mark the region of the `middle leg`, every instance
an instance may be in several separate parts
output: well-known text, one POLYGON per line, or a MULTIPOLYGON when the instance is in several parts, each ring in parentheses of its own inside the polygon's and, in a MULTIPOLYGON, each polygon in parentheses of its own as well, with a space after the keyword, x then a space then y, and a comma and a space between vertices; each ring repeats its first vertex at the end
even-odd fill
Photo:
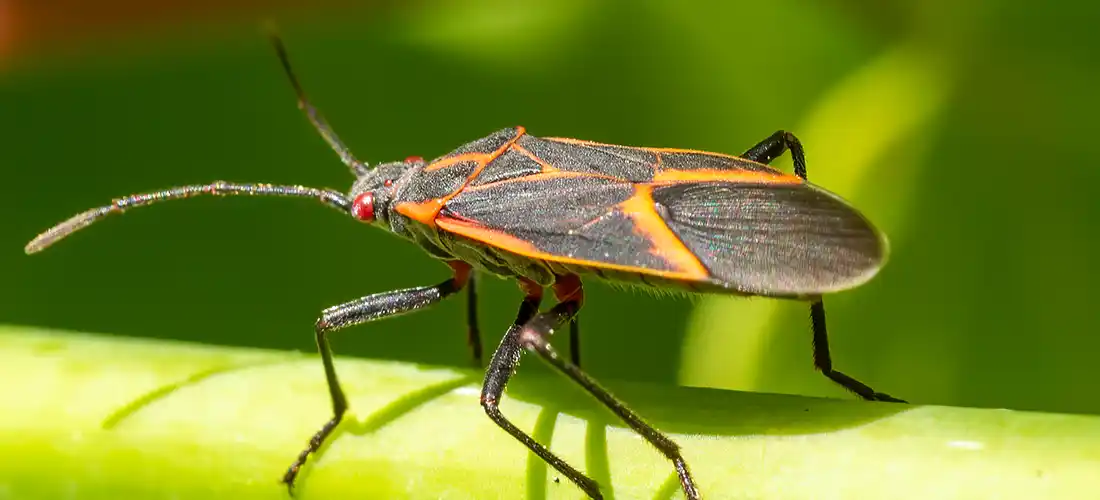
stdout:
POLYGON ((482 394, 482 404, 492 419, 541 458, 572 481, 594 500, 603 498, 597 483, 567 463, 508 421, 499 411, 499 400, 508 381, 514 373, 523 350, 534 352, 542 359, 577 383, 672 461, 680 479, 682 488, 688 500, 698 500, 700 496, 677 444, 647 423, 575 364, 562 358, 549 343, 549 338, 557 326, 575 317, 584 299, 579 279, 575 276, 563 276, 553 289, 560 302, 552 308, 536 315, 538 301, 525 300, 516 321, 508 332, 494 356, 487 374, 482 394))
POLYGON ((472 359, 475 367, 482 368, 482 356, 483 352, 481 340, 478 313, 478 305, 477 280, 476 273, 471 271, 467 284, 467 344, 471 351, 472 359))

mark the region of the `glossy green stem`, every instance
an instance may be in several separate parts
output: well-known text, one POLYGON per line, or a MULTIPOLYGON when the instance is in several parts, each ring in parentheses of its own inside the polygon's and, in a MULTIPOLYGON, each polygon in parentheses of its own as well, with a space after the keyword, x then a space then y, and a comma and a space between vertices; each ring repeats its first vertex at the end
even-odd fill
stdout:
MULTIPOLYGON (((329 404, 320 362, 310 355, 0 326, 0 498, 195 498, 210 499, 289 498, 278 479, 308 438, 329 416, 329 404)), ((1100 417, 874 403, 609 382, 609 387, 641 414, 680 443, 705 498, 1069 499, 1100 490, 1100 417)), ((354 411, 319 457, 307 464, 296 498, 418 499, 581 498, 580 491, 486 419, 478 403, 480 373, 462 369, 344 358, 336 362, 354 411)), ((608 498, 631 499, 671 498, 676 490, 668 461, 562 377, 521 370, 506 393, 504 413, 603 485, 608 498)))

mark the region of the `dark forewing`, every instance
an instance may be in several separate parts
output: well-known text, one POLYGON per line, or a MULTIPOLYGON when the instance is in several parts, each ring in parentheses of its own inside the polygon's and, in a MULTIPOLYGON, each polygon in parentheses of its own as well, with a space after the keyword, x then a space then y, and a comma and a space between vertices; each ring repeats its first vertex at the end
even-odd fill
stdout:
POLYGON ((667 225, 710 271, 714 280, 746 293, 779 296, 813 295, 850 288, 865 282, 881 267, 885 258, 886 245, 880 234, 857 212, 834 195, 807 184, 747 184, 716 182, 702 182, 654 186, 653 198, 661 207, 667 225))
MULTIPOLYGON (((687 270, 646 234, 638 230, 637 221, 629 210, 630 202, 635 198, 638 187, 629 182, 580 174, 559 172, 533 175, 521 179, 477 187, 469 187, 449 200, 437 220, 440 227, 522 255, 568 263, 625 269, 665 276, 688 276, 687 270), (466 222, 460 229, 450 221, 466 222)), ((696 273, 695 278, 705 278, 705 274, 696 273)))
POLYGON ((690 150, 629 147, 558 138, 542 138, 522 134, 502 153, 485 166, 471 182, 469 186, 480 186, 540 173, 567 172, 613 178, 637 183, 652 182, 674 182, 684 180, 723 180, 731 182, 789 182, 800 183, 801 179, 766 165, 732 156, 690 150))
POLYGON ((535 137, 528 135, 516 141, 518 145, 556 170, 608 176, 631 181, 645 181, 653 177, 657 164, 657 156, 642 149, 600 145, 585 142, 571 143, 558 140, 535 137))
POLYGON ((735 157, 693 151, 651 148, 632 148, 565 139, 545 139, 519 134, 460 190, 447 199, 435 222, 441 228, 520 255, 537 259, 655 275, 678 280, 705 282, 745 294, 776 296, 815 295, 854 287, 869 279, 884 262, 885 242, 862 216, 837 197, 771 167, 735 157))

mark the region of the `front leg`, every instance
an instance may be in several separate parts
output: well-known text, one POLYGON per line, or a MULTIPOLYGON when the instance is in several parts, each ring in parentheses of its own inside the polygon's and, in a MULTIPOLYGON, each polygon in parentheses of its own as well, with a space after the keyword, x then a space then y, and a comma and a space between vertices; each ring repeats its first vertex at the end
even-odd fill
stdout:
POLYGON ((348 408, 346 397, 339 383, 334 366, 332 353, 327 338, 328 333, 351 326, 408 313, 434 304, 462 289, 466 284, 470 275, 470 266, 464 262, 452 261, 450 265, 454 271, 454 277, 437 285, 400 290, 371 295, 324 310, 315 325, 316 341, 322 360, 333 407, 333 416, 309 441, 307 448, 301 452, 285 474, 282 481, 292 493, 295 479, 309 456, 318 450, 340 422, 348 408))

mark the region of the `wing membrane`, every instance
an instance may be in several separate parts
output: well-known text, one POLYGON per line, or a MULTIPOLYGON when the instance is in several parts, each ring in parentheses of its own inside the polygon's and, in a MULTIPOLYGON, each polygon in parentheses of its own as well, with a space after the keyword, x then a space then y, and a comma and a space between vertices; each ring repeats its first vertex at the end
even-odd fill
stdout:
POLYGON ((665 223, 711 272, 713 279, 747 293, 778 296, 817 294, 854 287, 870 279, 883 263, 886 255, 885 241, 866 219, 834 195, 808 184, 778 184, 762 185, 716 182, 681 183, 655 187, 652 194, 655 202, 664 207, 665 223))

